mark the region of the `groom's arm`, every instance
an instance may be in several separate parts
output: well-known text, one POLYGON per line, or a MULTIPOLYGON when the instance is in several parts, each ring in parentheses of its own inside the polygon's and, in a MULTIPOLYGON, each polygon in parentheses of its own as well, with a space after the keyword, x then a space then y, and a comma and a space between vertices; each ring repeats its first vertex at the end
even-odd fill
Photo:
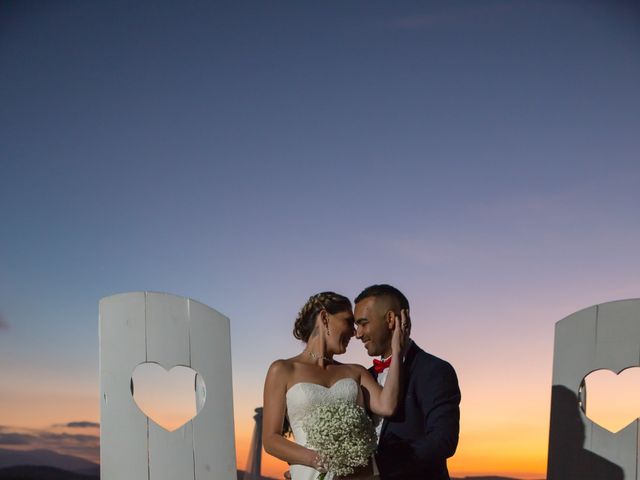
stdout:
POLYGON ((459 435, 459 424, 460 416, 459 405, 461 398, 457 376, 452 366, 445 361, 438 369, 429 382, 417 382, 416 389, 424 417, 425 427, 425 436, 414 441, 411 446, 417 461, 421 464, 426 466, 454 455, 457 447, 459 435))
MULTIPOLYGON (((440 463, 445 459, 452 456, 457 448, 459 431, 459 405, 461 396, 455 371, 447 362, 438 366, 437 371, 427 375, 423 373, 424 379, 418 377, 414 384, 415 394, 421 409, 424 424, 424 433, 422 437, 410 439, 389 435, 382 448, 386 451, 379 459, 384 463, 386 459, 393 463, 388 465, 380 465, 382 472, 392 472, 409 468, 413 471, 416 466, 421 470, 427 469, 432 465, 440 463), (399 466, 396 461, 400 458, 405 459, 404 466, 399 466)), ((421 375, 420 371, 414 374, 421 375)))

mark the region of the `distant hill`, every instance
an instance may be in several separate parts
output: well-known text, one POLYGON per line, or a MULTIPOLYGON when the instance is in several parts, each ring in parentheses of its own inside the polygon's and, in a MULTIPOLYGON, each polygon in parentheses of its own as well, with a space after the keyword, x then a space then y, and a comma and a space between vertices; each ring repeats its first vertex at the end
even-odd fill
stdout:
MULTIPOLYGON (((451 480, 522 480, 516 478, 497 476, 470 476, 472 477, 466 476, 468 477, 451 477, 451 480)), ((261 477, 262 480, 282 480, 285 478, 282 476, 280 477, 261 477)), ((238 480, 243 480, 244 471, 238 470, 238 480)), ((542 480, 547 480, 545 479, 539 479, 542 480)))
POLYGON ((45 466, 52 467, 70 472, 80 473, 86 475, 90 475, 99 476, 99 465, 86 459, 74 456, 61 454, 51 450, 42 449, 28 450, 22 451, 0 448, 0 469, 15 466, 45 466))
POLYGON ((14 466, 0 469, 0 480, 99 480, 99 476, 91 475, 84 475, 53 467, 27 465, 25 466, 14 466))
MULTIPOLYGON (((452 477, 451 480, 521 480, 514 478, 509 477, 491 476, 479 476, 477 477, 473 476, 471 477, 464 477, 456 478, 452 477)), ((261 477, 261 479, 265 480, 277 480, 285 478, 283 477, 277 477, 274 479, 274 477, 261 477)), ((242 480, 243 478, 244 472, 239 470, 238 473, 238 480, 242 480)), ((539 480, 544 480, 543 478, 539 480)))
MULTIPOLYGON (((0 480, 100 480, 99 475, 85 475, 53 467, 44 466, 20 465, 0 469, 0 480)), ((238 480, 243 480, 244 472, 239 470, 238 473, 238 480)), ((261 480, 275 480, 270 477, 261 477, 261 480)))
MULTIPOLYGON (((0 480, 99 480, 99 475, 84 475, 52 467, 38 466, 16 466, 0 469, 0 480)), ((508 477, 485 476, 483 477, 475 477, 453 478, 450 480, 519 480, 508 477)), ((238 480, 242 480, 245 472, 238 470, 238 480)), ((260 477, 264 480, 274 480, 270 477, 260 477)))
MULTIPOLYGON (((471 477, 451 478, 451 480, 520 480, 513 478, 509 477, 493 476, 473 476, 471 477)), ((543 480, 545 479, 540 479, 543 480)))
MULTIPOLYGON (((100 465, 78 457, 65 455, 49 450, 44 449, 21 451, 0 448, 0 480, 100 480, 100 465)), ((515 478, 495 476, 454 477, 450 480, 519 480, 515 478)), ((238 480, 243 480, 244 472, 238 469, 238 480)), ((274 480, 274 477, 261 477, 261 480, 274 480)))
MULTIPOLYGON (((241 470, 238 470, 237 472, 237 476, 238 480, 243 480, 245 472, 241 470)), ((279 480, 273 477, 266 477, 262 476, 261 475, 260 480, 279 480)), ((282 479, 285 477, 279 477, 282 479)))

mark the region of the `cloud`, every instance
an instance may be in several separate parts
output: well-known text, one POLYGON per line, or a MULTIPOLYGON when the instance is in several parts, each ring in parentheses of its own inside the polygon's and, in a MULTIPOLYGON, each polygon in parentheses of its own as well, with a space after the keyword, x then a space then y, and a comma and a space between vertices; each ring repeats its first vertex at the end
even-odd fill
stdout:
POLYGON ((7 433, 0 433, 0 445, 29 445, 33 444, 37 437, 30 434, 26 434, 11 432, 7 433))
POLYGON ((65 424, 58 424, 52 425, 55 427, 82 428, 99 428, 100 424, 95 422, 85 421, 72 421, 74 422, 69 422, 65 424))
MULTIPOLYGON (((69 428, 66 423, 58 426, 54 425, 52 428, 47 430, 0 426, 0 445, 21 447, 27 445, 33 450, 43 449, 58 452, 56 453, 78 456, 95 462, 99 462, 99 451, 100 439, 98 435, 79 434, 71 433, 61 430, 55 430, 69 428)), ((95 426, 96 424, 92 422, 68 422, 71 424, 79 423, 87 426, 79 427, 80 428, 86 428, 95 426)))
POLYGON ((0 331, 7 330, 9 329, 9 325, 8 323, 2 314, 0 312, 0 331))
POLYGON ((64 442, 87 443, 91 443, 95 442, 99 438, 95 435, 73 434, 65 433, 61 433, 47 432, 45 431, 40 433, 39 438, 46 441, 64 442))

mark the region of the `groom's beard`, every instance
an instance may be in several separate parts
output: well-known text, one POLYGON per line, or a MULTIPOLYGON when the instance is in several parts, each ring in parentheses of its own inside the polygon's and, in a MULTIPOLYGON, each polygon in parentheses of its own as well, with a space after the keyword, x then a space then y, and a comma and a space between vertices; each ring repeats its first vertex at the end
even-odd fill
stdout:
POLYGON ((374 342, 370 339, 363 341, 363 345, 367 352, 369 356, 373 357, 382 356, 386 358, 387 356, 391 355, 391 350, 390 345, 379 346, 374 342))

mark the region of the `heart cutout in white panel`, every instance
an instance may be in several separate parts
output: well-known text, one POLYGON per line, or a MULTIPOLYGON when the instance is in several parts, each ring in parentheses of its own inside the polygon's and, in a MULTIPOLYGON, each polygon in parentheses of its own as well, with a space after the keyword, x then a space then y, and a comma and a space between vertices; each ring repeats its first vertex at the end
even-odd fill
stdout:
POLYGON ((206 390, 202 376, 192 369, 185 366, 174 366, 168 371, 156 362, 146 362, 139 365, 134 369, 131 379, 131 385, 133 397, 136 404, 144 414, 161 427, 171 432, 177 430, 195 417, 201 410, 205 402, 206 390))
POLYGON ((584 382, 586 386, 586 416, 595 423, 613 433, 618 432, 640 417, 640 367, 630 367, 623 370, 618 374, 610 370, 603 369, 594 371, 585 377, 584 382))

